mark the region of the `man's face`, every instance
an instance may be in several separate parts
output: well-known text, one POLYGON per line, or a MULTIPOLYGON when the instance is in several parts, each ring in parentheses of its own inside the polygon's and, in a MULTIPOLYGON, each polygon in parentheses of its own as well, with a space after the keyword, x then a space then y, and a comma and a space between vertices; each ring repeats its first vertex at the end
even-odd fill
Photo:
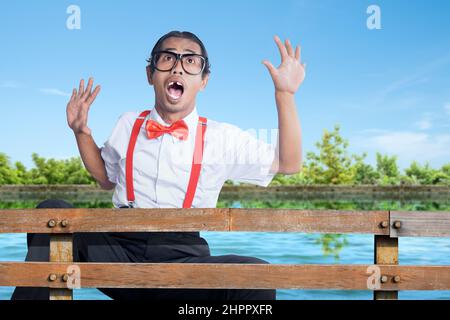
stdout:
MULTIPOLYGON (((208 75, 202 78, 202 73, 195 75, 188 74, 182 67, 181 61, 178 61, 172 70, 164 72, 155 69, 153 74, 148 66, 147 68, 147 74, 150 85, 154 86, 156 102, 157 105, 168 112, 191 111, 194 107, 197 93, 205 88, 208 80, 208 75), (182 85, 181 87, 175 83, 177 82, 182 85)), ((182 54, 189 53, 201 54, 201 48, 197 43, 191 40, 180 38, 172 37, 167 39, 163 42, 161 51, 169 51, 182 54)))

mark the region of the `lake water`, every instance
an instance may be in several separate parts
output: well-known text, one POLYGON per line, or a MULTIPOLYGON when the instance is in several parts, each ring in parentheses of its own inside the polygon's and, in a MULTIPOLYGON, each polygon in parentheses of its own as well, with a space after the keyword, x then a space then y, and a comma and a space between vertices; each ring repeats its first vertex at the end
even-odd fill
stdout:
MULTIPOLYGON (((373 264, 373 255, 374 237, 370 235, 330 235, 295 233, 237 232, 201 232, 201 236, 208 241, 212 255, 235 254, 260 258, 274 264, 373 264)), ((334 201, 318 200, 256 200, 242 200, 236 201, 219 201, 218 207, 251 208, 339 209, 346 210, 394 210, 423 211, 445 211, 450 212, 450 199, 435 201, 431 200, 403 201, 389 200, 385 201, 377 200, 334 201)), ((399 238, 399 263, 403 265, 450 265, 450 238, 407 238, 399 238)), ((293 290, 277 289, 277 300, 329 299, 373 299, 373 293, 369 291, 325 290, 293 290)), ((26 234, 0 234, 0 261, 23 261, 26 254, 26 234)), ((399 299, 450 299, 450 291, 407 291, 399 293, 399 299)), ((110 299, 96 289, 79 289, 74 291, 74 299, 110 299)), ((0 202, 0 208, 34 208, 38 202, 34 201, 0 202)), ((110 203, 96 201, 88 203, 71 201, 76 207, 111 207, 110 203)), ((0 300, 10 299, 14 288, 10 287, 0 287, 0 300)))

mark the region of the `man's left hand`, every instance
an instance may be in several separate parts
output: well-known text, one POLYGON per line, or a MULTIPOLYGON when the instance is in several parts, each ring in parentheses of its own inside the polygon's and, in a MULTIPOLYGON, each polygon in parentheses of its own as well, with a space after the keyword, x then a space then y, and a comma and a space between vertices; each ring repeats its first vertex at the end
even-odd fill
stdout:
POLYGON ((281 57, 281 65, 276 69, 269 61, 265 60, 262 62, 268 69, 275 86, 275 90, 279 93, 286 93, 295 94, 295 93, 304 80, 305 76, 305 72, 306 64, 301 64, 300 47, 297 45, 295 53, 289 39, 285 40, 285 46, 277 35, 274 39, 279 49, 281 57))

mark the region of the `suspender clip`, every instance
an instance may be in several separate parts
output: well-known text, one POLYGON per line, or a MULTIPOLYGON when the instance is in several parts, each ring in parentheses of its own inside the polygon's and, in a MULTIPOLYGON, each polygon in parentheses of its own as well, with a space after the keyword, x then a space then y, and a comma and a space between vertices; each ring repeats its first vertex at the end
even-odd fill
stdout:
POLYGON ((134 208, 135 206, 135 202, 133 201, 129 201, 128 204, 129 208, 134 208))

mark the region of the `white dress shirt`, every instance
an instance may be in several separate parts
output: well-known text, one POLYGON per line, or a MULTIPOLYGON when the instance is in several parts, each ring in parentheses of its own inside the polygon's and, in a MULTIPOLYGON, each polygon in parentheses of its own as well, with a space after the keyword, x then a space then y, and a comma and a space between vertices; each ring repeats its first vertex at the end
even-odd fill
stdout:
MULTIPOLYGON (((233 125, 208 119, 205 140, 202 166, 196 191, 192 204, 192 208, 215 208, 219 194, 224 183, 228 179, 239 182, 249 183, 266 187, 274 177, 275 173, 269 170, 275 157, 275 146, 258 139, 253 135, 233 125)), ((146 134, 145 125, 145 120, 139 133, 134 152, 134 166, 133 170, 135 197, 135 208, 181 208, 185 197, 190 176, 194 149, 195 136, 197 131, 198 115, 195 107, 192 112, 183 119, 189 127, 188 139, 184 141, 176 138, 169 134, 164 134, 154 139, 149 139, 146 134)), ((127 198, 125 172, 126 168, 126 155, 132 129, 135 121, 141 112, 127 112, 121 115, 109 138, 101 149, 101 155, 105 163, 108 179, 116 185, 112 200, 115 207, 128 204, 127 198)), ((160 116, 154 107, 147 117, 154 120, 163 125, 169 126, 160 116)))

